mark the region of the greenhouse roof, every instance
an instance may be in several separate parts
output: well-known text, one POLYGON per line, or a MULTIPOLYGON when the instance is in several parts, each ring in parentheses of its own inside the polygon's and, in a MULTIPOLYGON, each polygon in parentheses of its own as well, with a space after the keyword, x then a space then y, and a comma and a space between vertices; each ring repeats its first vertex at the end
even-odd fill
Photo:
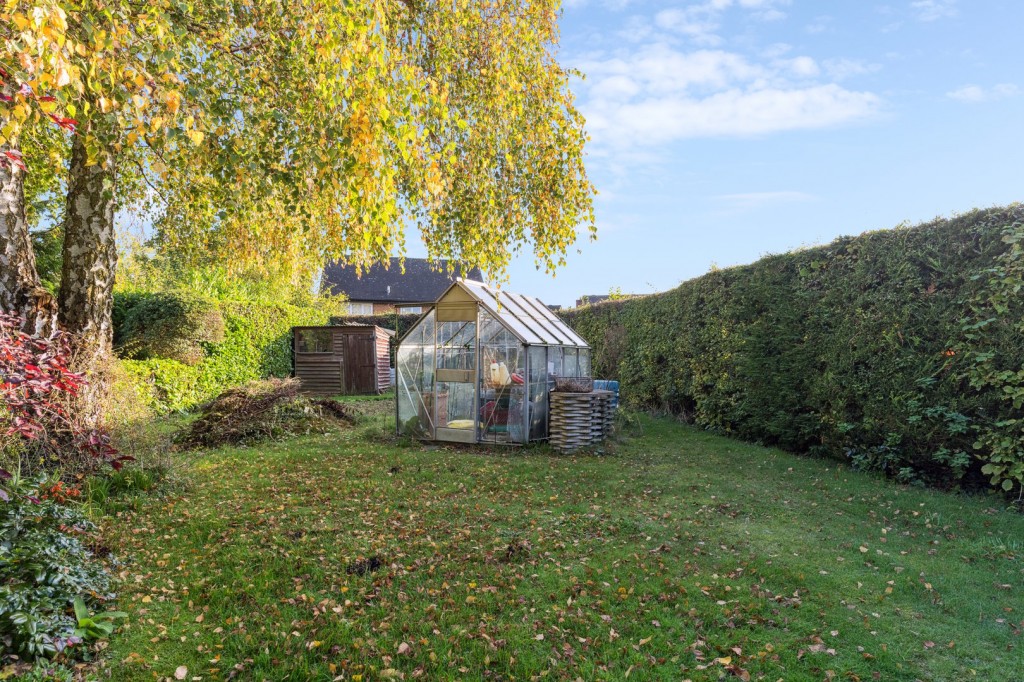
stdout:
POLYGON ((589 347, 586 341, 577 334, 556 316, 539 299, 506 291, 497 291, 481 282, 459 279, 454 286, 460 286, 476 299, 491 314, 501 321, 526 345, 563 345, 589 347))

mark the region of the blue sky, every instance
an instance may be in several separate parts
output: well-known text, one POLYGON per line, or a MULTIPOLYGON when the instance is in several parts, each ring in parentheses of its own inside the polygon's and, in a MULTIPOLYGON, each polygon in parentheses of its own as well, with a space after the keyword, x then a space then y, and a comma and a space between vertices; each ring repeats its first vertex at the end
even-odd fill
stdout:
POLYGON ((565 0, 560 60, 588 75, 572 85, 592 138, 587 166, 597 190, 597 242, 582 241, 555 279, 536 271, 529 253, 515 261, 507 288, 540 297, 549 304, 571 304, 579 295, 607 293, 613 286, 635 294, 666 290, 711 268, 751 262, 763 255, 826 242, 836 237, 1024 199, 1024 39, 1024 3, 1019 0, 903 0, 885 3, 855 0, 710 0, 695 2, 661 2, 621 0, 565 0))

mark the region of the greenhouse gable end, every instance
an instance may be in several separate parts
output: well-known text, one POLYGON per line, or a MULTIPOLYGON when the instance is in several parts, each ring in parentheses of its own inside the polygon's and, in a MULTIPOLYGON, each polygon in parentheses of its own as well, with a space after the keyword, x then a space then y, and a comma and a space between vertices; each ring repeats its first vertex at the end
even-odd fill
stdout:
POLYGON ((458 279, 399 341, 396 356, 397 432, 426 440, 472 443, 523 443, 547 439, 549 419, 548 393, 556 376, 591 376, 590 349, 586 342, 536 298, 493 289, 479 282, 458 279))

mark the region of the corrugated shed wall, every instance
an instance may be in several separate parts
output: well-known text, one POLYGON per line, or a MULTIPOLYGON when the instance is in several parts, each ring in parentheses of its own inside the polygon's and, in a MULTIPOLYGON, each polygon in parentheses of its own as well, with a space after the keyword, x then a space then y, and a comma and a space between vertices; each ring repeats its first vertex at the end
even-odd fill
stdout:
POLYGON ((331 326, 327 327, 306 327, 293 329, 294 374, 300 381, 304 392, 326 395, 365 393, 387 390, 390 386, 390 333, 381 327, 357 327, 331 326), (327 332, 330 336, 329 343, 317 352, 303 352, 297 337, 305 332, 313 334, 327 332), (365 339, 373 350, 362 345, 362 341, 355 343, 354 337, 365 339))
POLYGON ((390 351, 390 340, 391 336, 383 329, 376 327, 377 383, 378 391, 382 392, 390 388, 391 382, 390 351))

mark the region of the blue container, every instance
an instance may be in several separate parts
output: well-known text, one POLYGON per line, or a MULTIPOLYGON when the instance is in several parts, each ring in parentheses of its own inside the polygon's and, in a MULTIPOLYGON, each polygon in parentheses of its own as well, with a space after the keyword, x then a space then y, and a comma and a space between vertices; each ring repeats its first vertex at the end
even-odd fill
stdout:
POLYGON ((619 381, 613 380, 600 380, 594 379, 594 390, 610 391, 613 393, 612 402, 612 407, 617 409, 619 401, 619 381))

